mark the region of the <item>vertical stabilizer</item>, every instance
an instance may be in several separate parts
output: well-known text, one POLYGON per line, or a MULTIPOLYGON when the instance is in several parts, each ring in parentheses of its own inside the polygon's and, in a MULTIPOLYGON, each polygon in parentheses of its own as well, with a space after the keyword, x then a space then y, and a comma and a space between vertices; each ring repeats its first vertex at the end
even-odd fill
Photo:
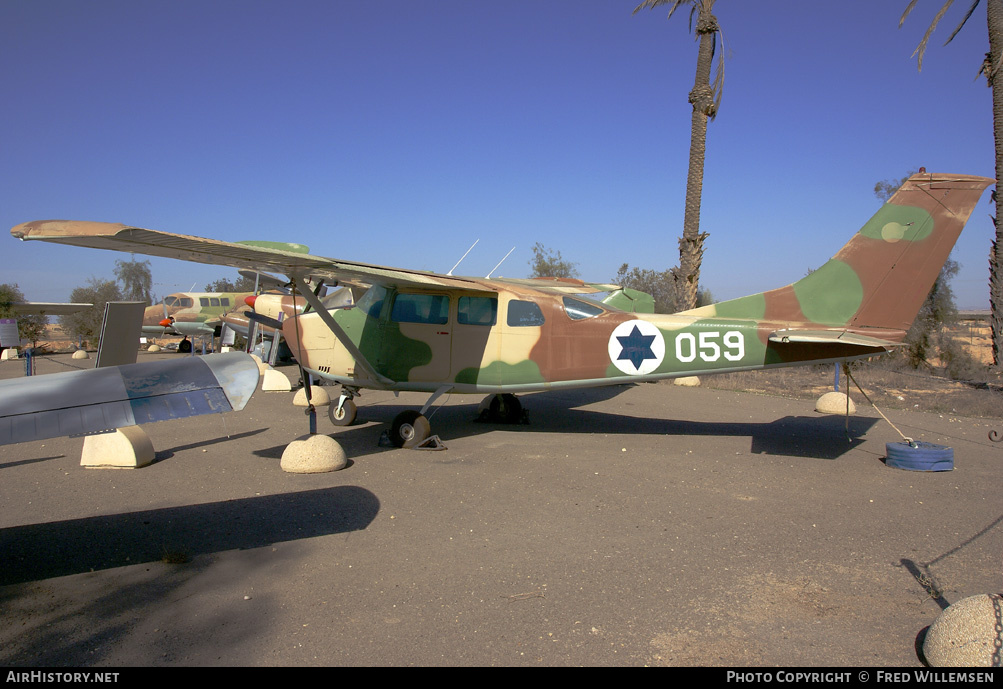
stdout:
POLYGON ((837 328, 859 331, 907 331, 982 194, 995 180, 973 176, 920 173, 911 176, 890 199, 833 258, 817 270, 791 285, 759 294, 685 312, 690 315, 749 318, 798 324, 805 327, 837 328))

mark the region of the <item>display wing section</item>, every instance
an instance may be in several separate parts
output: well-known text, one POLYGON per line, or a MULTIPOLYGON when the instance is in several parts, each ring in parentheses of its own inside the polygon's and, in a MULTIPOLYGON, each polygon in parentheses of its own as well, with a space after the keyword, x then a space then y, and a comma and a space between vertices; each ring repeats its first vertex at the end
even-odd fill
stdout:
POLYGON ((241 352, 140 363, 122 366, 29 377, 0 382, 0 445, 64 436, 100 432, 122 427, 242 409, 257 386, 259 374, 257 365, 251 357, 241 352))

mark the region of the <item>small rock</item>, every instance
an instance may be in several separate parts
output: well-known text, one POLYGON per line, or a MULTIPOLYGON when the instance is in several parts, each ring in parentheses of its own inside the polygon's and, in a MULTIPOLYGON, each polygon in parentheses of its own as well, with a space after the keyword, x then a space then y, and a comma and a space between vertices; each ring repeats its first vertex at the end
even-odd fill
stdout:
POLYGON ((833 391, 823 395, 816 401, 815 410, 821 413, 830 414, 847 414, 847 404, 849 401, 849 413, 854 414, 856 410, 852 399, 848 400, 847 395, 843 393, 833 391))
POLYGON ((302 436, 291 442, 283 452, 280 462, 281 470, 292 473, 320 473, 341 470, 348 465, 347 457, 343 449, 337 441, 326 435, 318 434, 302 436))
POLYGON ((923 645, 923 653, 928 663, 934 667, 991 667, 996 644, 1003 643, 999 633, 995 629, 997 621, 1003 613, 1003 594, 981 594, 960 600, 944 610, 928 629, 923 645))
POLYGON ((674 379, 674 385, 678 386, 693 387, 697 387, 700 385, 700 381, 699 377, 695 376, 687 376, 674 379))

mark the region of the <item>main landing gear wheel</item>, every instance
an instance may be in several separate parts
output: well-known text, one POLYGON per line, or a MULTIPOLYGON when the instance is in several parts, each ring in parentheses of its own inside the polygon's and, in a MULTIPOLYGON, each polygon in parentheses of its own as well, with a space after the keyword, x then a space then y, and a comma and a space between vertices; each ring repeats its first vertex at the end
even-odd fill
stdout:
POLYGON ((191 341, 187 339, 183 339, 178 346, 178 353, 191 353, 192 349, 192 345, 191 341))
POLYGON ((480 406, 481 420, 495 423, 512 424, 521 423, 523 416, 523 409, 520 401, 513 393, 490 395, 483 400, 480 406))
POLYGON ((336 403, 329 404, 328 416, 333 425, 338 426, 348 426, 355 422, 357 414, 357 406, 350 398, 341 405, 340 410, 336 403))
POLYGON ((514 394, 506 393, 495 396, 490 405, 490 409, 491 415, 501 423, 512 424, 518 423, 522 414, 522 404, 514 394))
POLYGON ((397 415, 392 423, 389 435, 390 440, 396 447, 413 448, 425 441, 430 435, 430 425, 426 417, 413 410, 407 410, 397 415))

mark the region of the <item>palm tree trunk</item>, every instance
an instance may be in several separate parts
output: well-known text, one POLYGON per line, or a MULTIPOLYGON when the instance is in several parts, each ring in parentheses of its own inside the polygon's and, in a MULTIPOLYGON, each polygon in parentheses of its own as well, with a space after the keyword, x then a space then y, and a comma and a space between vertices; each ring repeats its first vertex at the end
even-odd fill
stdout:
POLYGON ((709 234, 699 232, 703 174, 706 149, 707 120, 714 115, 715 104, 710 79, 714 48, 714 35, 719 29, 716 18, 711 12, 715 0, 699 0, 699 12, 696 29, 699 39, 698 56, 694 86, 689 95, 689 101, 692 105, 691 140, 683 231, 679 241, 680 261, 676 282, 679 310, 695 308, 704 243, 709 234))
POLYGON ((992 91, 997 189, 993 194, 993 198, 996 203, 996 214, 994 218, 995 236, 990 256, 990 294, 993 361, 995 366, 1003 365, 1003 220, 999 216, 999 180, 1003 179, 1003 69, 994 69, 999 64, 1003 43, 1003 0, 987 0, 987 18, 990 48, 990 52, 987 58, 986 75, 992 91))

